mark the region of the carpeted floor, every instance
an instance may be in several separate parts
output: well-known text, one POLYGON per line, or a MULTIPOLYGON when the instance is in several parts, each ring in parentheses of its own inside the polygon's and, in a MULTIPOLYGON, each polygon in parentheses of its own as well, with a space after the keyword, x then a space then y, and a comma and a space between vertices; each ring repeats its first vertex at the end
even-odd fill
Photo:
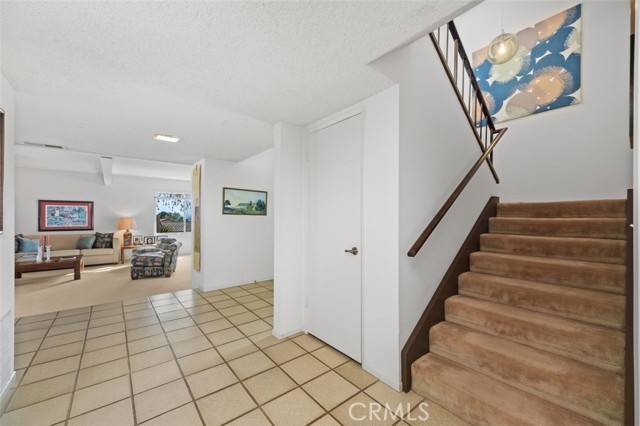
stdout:
POLYGON ((136 280, 130 280, 130 264, 116 264, 91 266, 85 267, 81 280, 73 281, 73 270, 64 270, 24 273, 22 279, 15 279, 15 318, 119 301, 142 296, 174 292, 191 288, 191 256, 186 255, 179 258, 176 272, 170 277, 148 278, 136 280))

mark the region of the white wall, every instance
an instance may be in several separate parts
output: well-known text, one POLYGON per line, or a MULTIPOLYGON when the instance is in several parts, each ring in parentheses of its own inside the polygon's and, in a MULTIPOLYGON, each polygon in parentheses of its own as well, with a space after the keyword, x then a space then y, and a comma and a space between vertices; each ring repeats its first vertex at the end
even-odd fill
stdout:
POLYGON ((14 108, 13 89, 6 79, 0 75, 0 106, 5 112, 5 126, 4 177, 3 232, 0 236, 0 391, 4 391, 13 374, 14 362, 14 264, 12 255, 14 242, 14 157, 13 153, 14 137, 14 108))
POLYGON ((304 141, 304 133, 302 128, 284 123, 277 123, 274 128, 274 187, 278 195, 272 198, 278 214, 274 219, 274 320, 273 335, 279 338, 294 334, 304 328, 304 289, 305 237, 305 199, 306 183, 304 165, 305 156, 304 141))
MULTIPOLYGON (((632 186, 632 159, 628 138, 629 112, 629 1, 600 1, 584 0, 582 4, 582 86, 583 100, 580 104, 497 124, 509 128, 495 158, 496 168, 501 179, 499 194, 503 201, 531 201, 608 198, 625 198, 626 189, 632 186)), ((487 1, 454 20, 469 55, 487 44, 500 30, 500 9, 502 2, 487 1)), ((520 1, 504 3, 504 15, 505 31, 515 32, 575 5, 576 1, 520 1)))
MULTIPOLYGON (((115 232, 119 217, 134 217, 139 227, 131 233, 143 235, 154 235, 155 223, 155 191, 191 192, 191 182, 185 181, 113 175, 112 185, 104 186, 102 174, 95 174, 16 167, 16 230, 20 233, 38 233, 38 199, 94 201, 94 229, 98 232, 115 232)), ((183 243, 180 254, 190 253, 192 248, 191 233, 171 233, 166 235, 176 238, 183 243)), ((124 231, 119 231, 120 238, 124 231)))
MULTIPOLYGON (((399 234, 399 247, 396 253, 399 260, 400 279, 399 298, 400 325, 399 350, 403 347, 459 248, 489 197, 495 193, 496 185, 487 166, 483 165, 470 185, 457 201, 415 258, 409 258, 406 253, 444 202, 481 154, 472 132, 442 67, 432 44, 428 38, 423 38, 378 60, 373 66, 400 84, 399 234)), ((499 144, 496 155, 501 155, 499 144)))
POLYGON ((207 159, 201 160, 203 171, 201 177, 202 208, 201 213, 202 230, 201 263, 203 267, 200 272, 192 271, 192 285, 206 291, 215 289, 273 279, 274 227, 273 229, 274 207, 272 200, 274 195, 273 184, 273 148, 246 160, 236 163, 223 162, 207 159), (228 187, 268 191, 267 216, 239 216, 222 214, 222 197, 223 187, 228 187))

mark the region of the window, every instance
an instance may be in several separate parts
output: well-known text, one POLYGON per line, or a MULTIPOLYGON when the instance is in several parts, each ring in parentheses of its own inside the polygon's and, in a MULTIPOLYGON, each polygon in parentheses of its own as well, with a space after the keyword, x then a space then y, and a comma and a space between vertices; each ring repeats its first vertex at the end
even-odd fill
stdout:
POLYGON ((191 232, 191 193, 186 193, 156 192, 155 196, 156 212, 156 233, 191 232))

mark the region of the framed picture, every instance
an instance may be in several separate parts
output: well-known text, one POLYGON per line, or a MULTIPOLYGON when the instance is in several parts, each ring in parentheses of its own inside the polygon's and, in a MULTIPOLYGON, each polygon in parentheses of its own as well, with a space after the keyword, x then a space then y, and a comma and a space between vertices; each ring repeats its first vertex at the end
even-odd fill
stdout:
POLYGON ((226 215, 242 215, 263 216, 267 216, 267 192, 265 191, 250 190, 224 187, 223 190, 223 204, 222 213, 226 215))
POLYGON ((156 237, 154 236, 145 236, 143 240, 144 244, 146 244, 151 245, 156 243, 156 237))
POLYGON ((136 245, 142 245, 143 243, 143 236, 141 235, 133 235, 133 244, 136 245))
POLYGON ((38 231, 56 231, 85 230, 93 230, 93 215, 94 211, 93 207, 94 203, 91 201, 66 201, 38 200, 38 231))

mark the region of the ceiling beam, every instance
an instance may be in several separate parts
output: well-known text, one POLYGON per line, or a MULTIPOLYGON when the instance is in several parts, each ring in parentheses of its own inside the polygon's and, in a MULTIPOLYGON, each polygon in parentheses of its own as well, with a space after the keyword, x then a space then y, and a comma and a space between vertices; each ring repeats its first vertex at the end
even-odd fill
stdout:
POLYGON ((100 156, 100 160, 101 164, 104 185, 107 186, 111 185, 112 181, 112 174, 113 159, 110 157, 100 156))

